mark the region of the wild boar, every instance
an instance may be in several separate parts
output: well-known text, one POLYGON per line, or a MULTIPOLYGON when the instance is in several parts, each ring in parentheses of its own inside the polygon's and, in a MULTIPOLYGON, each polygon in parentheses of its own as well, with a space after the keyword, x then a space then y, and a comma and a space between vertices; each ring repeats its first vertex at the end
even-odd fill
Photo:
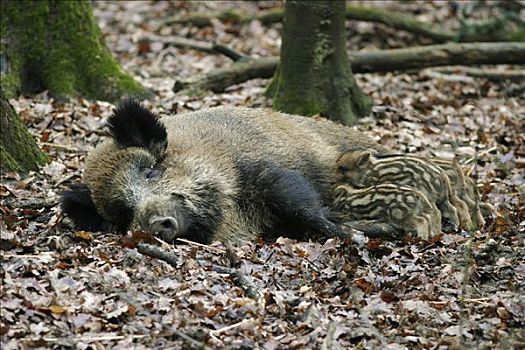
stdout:
POLYGON ((339 185, 334 192, 334 209, 342 213, 344 219, 352 222, 366 220, 372 220, 384 223, 404 232, 414 232, 421 238, 425 240, 441 234, 441 213, 434 203, 428 199, 424 193, 411 187, 391 184, 379 184, 365 188, 357 188, 347 185, 339 185))
POLYGON ((181 237, 206 244, 214 240, 232 243, 280 234, 301 235, 310 230, 331 237, 345 235, 338 226, 327 218, 336 176, 334 165, 339 153, 345 150, 373 150, 377 152, 387 151, 357 130, 328 121, 284 114, 265 109, 254 109, 238 107, 220 107, 160 118, 136 102, 128 101, 120 106, 107 121, 112 138, 99 145, 87 157, 82 183, 63 193, 62 209, 79 229, 97 230, 108 223, 120 230, 139 229, 154 231, 167 242, 181 237))
POLYGON ((368 151, 349 151, 341 155, 336 162, 341 181, 346 182, 352 186, 362 188, 387 183, 403 186, 410 186, 424 193, 427 198, 438 206, 444 217, 454 225, 460 225, 470 229, 472 223, 467 205, 454 194, 449 179, 445 172, 431 162, 421 158, 403 155, 373 155, 368 151))

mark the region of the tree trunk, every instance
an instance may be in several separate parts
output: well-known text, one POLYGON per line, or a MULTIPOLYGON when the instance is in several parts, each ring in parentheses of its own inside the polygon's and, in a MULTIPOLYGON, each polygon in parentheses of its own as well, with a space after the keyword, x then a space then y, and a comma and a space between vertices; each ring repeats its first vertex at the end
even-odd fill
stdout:
POLYGON ((42 0, 38 1, 10 1, 1 1, 1 32, 2 40, 0 53, 2 61, 2 84, 8 97, 14 96, 18 93, 35 93, 46 89, 55 97, 62 98, 81 95, 89 98, 113 101, 126 96, 142 97, 149 95, 147 91, 122 70, 105 46, 100 30, 93 15, 90 1, 85 0, 79 1, 42 0))
POLYGON ((8 171, 21 171, 36 170, 38 166, 43 164, 47 161, 47 157, 38 147, 35 141, 17 115, 13 108, 9 103, 4 93, 3 89, 0 89, 0 173, 4 173, 8 171))
POLYGON ((268 89, 267 94, 274 99, 273 104, 274 109, 294 114, 307 115, 319 114, 346 124, 354 124, 357 117, 369 114, 371 104, 369 99, 365 96, 357 85, 352 73, 350 63, 345 46, 345 1, 286 1, 285 6, 280 63, 272 82, 268 89))

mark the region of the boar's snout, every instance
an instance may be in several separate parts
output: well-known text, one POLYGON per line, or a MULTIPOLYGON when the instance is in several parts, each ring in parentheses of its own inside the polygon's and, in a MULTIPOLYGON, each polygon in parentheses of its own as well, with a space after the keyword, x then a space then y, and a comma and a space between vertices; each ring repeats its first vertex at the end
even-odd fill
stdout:
POLYGON ((161 217, 155 216, 150 219, 150 227, 151 231, 155 232, 161 239, 167 242, 171 242, 178 235, 180 226, 177 220, 171 216, 161 217))

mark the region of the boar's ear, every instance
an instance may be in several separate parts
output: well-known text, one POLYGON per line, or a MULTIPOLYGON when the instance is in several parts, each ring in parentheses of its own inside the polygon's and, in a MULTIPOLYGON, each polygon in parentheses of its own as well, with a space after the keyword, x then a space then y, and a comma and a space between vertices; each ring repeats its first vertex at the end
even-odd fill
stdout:
POLYGON ((70 187, 70 189, 62 193, 61 206, 62 211, 73 221, 76 229, 90 231, 100 231, 106 227, 104 220, 97 212, 91 197, 91 193, 88 187, 84 184, 75 184, 70 187))
POLYGON ((144 107, 139 102, 130 99, 120 104, 113 114, 108 120, 108 125, 113 138, 120 147, 139 147, 147 149, 156 156, 160 156, 167 146, 167 133, 165 127, 156 115, 144 107))
POLYGON ((370 161, 371 153, 367 151, 365 151, 360 154, 357 159, 356 164, 357 167, 364 167, 370 161))

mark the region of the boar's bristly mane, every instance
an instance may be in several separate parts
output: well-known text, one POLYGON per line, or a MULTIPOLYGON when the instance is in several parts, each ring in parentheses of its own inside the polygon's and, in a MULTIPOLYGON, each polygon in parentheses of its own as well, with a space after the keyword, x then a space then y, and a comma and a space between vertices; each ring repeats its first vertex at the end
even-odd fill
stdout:
POLYGON ((144 107, 137 101, 131 99, 124 102, 118 106, 108 120, 108 124, 111 134, 117 145, 123 148, 134 147, 145 148, 157 156, 164 151, 167 145, 167 132, 165 127, 160 120, 158 116, 144 107))

